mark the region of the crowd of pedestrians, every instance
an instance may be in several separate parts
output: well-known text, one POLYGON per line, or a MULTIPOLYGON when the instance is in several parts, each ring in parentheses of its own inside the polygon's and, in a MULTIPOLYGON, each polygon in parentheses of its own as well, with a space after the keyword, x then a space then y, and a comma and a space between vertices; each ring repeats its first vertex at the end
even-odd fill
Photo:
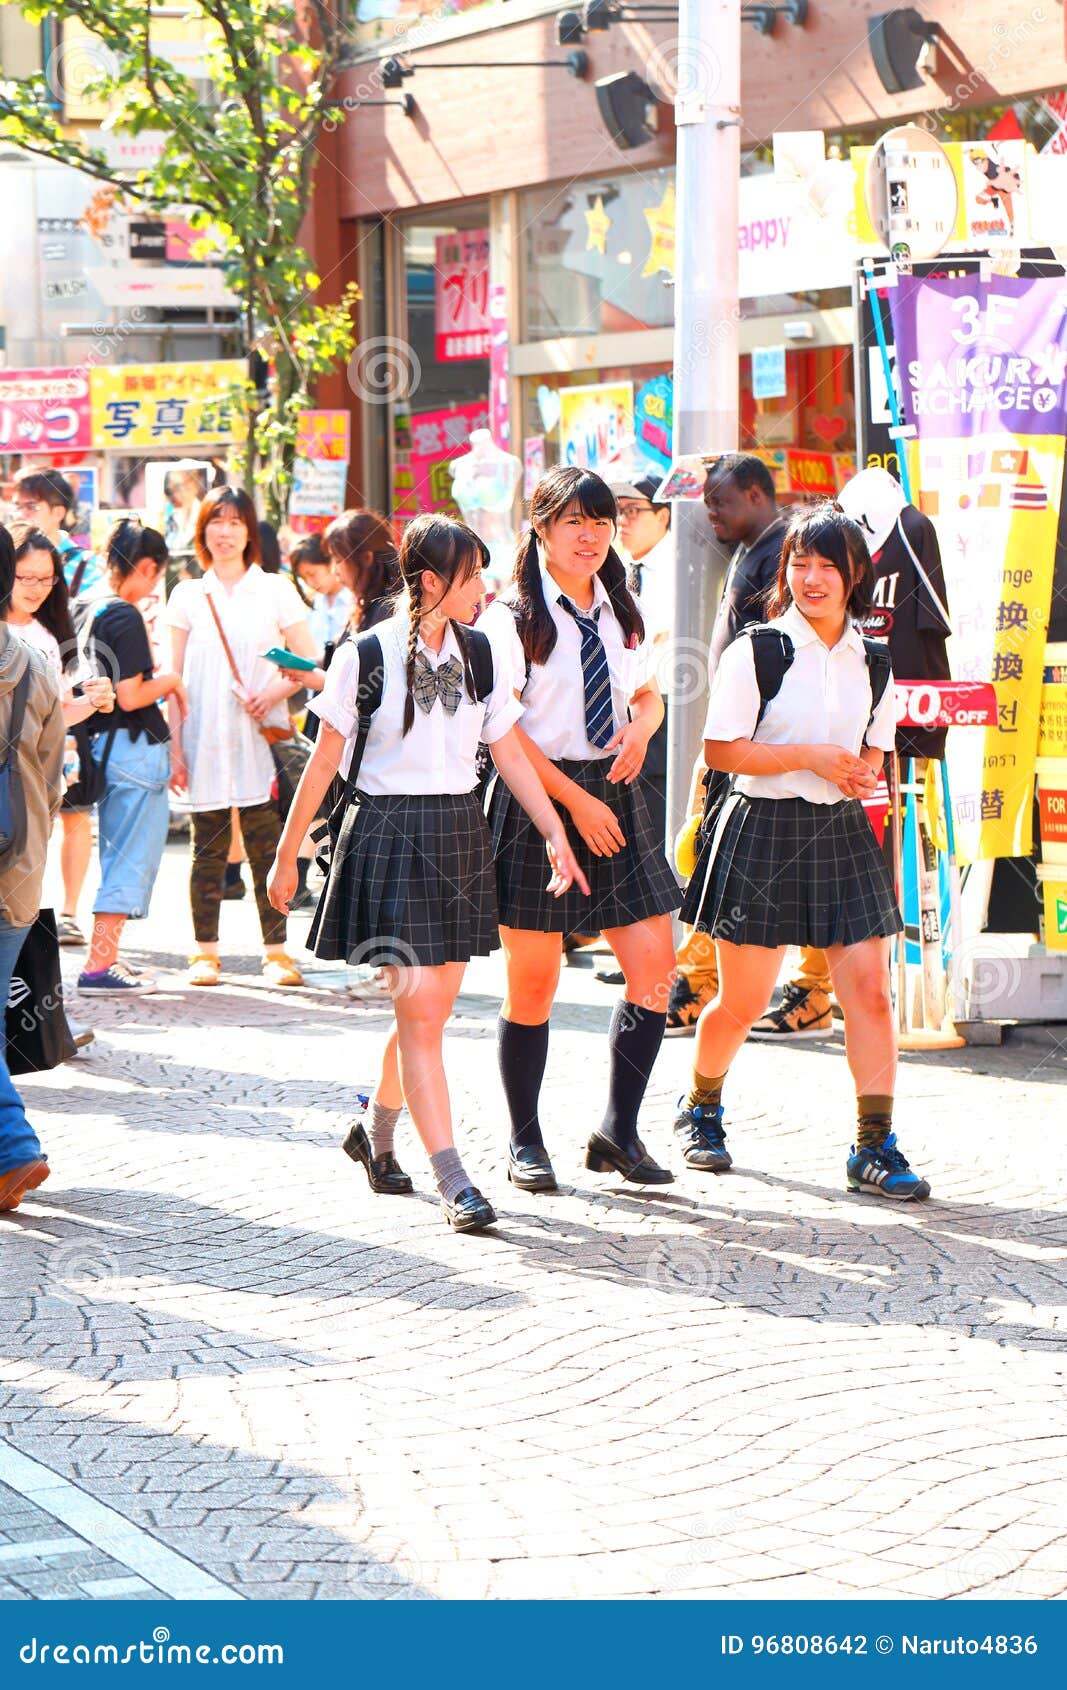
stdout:
MULTIPOLYGON (((789 946, 802 948, 802 972, 786 990, 786 1021, 817 971, 818 991, 833 987, 844 1014, 858 1121, 846 1171, 852 1188, 900 1199, 929 1193, 897 1147, 892 1121, 895 1045, 889 999, 889 942, 901 925, 891 882, 862 807, 894 742, 888 670, 859 632, 874 578, 862 531, 831 506, 781 514, 764 465, 736 456, 711 466, 705 502, 718 539, 736 544, 711 645, 709 712, 690 808, 703 816, 687 891, 666 856, 666 663, 674 626, 671 515, 647 480, 610 485, 586 469, 552 469, 535 488, 511 583, 485 608, 486 548, 475 532, 446 516, 417 517, 396 544, 391 523, 373 511, 350 511, 291 546, 288 558, 244 491, 217 485, 186 518, 194 561, 162 603, 167 537, 129 516, 116 521, 100 558, 89 559, 61 533, 72 490, 55 470, 18 477, 11 529, 0 528, 0 931, 0 983, 5 991, 38 905, 52 817, 63 807, 61 943, 85 945, 81 996, 139 997, 157 984, 119 954, 126 923, 147 915, 176 801, 191 823, 189 987, 219 987, 222 902, 244 892, 240 863, 247 861, 260 922, 263 980, 279 988, 304 984, 287 944, 288 913, 315 902, 307 886, 313 834, 328 820, 329 863, 307 941, 313 954, 378 969, 396 1012, 375 1093, 343 1144, 379 1195, 413 1189, 395 1151, 396 1122, 407 1105, 451 1227, 476 1233, 497 1218, 456 1147, 441 1048, 467 961, 502 946, 507 970, 497 1049, 509 1130, 507 1177, 517 1189, 550 1194, 558 1187, 538 1108, 564 951, 588 936, 604 936, 618 965, 600 977, 623 988, 607 1033, 605 1112, 587 1138, 586 1166, 646 1186, 675 1178, 638 1133, 644 1096, 664 1033, 695 1029, 693 1078, 672 1125, 685 1167, 703 1175, 729 1169, 722 1096, 730 1063, 751 1028, 758 1031, 789 946), (100 873, 87 945, 78 924, 78 901, 89 871, 95 811, 100 873), (689 932, 676 963, 672 919, 680 910, 689 932)), ((0 1074, 0 1208, 13 1208, 49 1169, 5 1067, 0 1074)))

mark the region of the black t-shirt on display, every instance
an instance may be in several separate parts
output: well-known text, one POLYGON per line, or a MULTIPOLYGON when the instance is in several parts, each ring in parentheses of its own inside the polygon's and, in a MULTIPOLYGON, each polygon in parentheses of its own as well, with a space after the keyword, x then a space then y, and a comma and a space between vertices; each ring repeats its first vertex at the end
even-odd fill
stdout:
MULTIPOLYGON (((862 623, 864 635, 888 642, 894 677, 906 681, 950 681, 951 673, 945 641, 950 631, 896 526, 879 552, 873 555, 876 582, 872 610, 862 623)), ((948 609, 944 573, 936 533, 930 519, 910 504, 901 513, 900 524, 942 604, 948 609)), ((943 758, 947 729, 901 728, 897 732, 897 752, 904 757, 943 758)))
MULTIPOLYGON (((116 689, 121 681, 133 678, 151 679, 155 667, 144 619, 135 605, 118 599, 95 615, 86 643, 89 660, 95 671, 110 678, 116 689)), ((134 742, 143 734, 151 744, 166 744, 170 737, 165 719, 157 704, 153 703, 133 711, 122 711, 117 703, 112 713, 98 712, 87 719, 86 726, 90 734, 107 733, 112 727, 126 729, 134 742)))

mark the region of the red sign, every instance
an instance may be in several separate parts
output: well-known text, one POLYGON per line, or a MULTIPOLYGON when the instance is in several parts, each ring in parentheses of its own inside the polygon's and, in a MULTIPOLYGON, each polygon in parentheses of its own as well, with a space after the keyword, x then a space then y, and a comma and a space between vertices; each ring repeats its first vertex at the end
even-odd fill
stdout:
POLYGON ((81 451, 91 446, 90 395, 88 372, 71 368, 48 368, 25 370, 0 370, 0 451, 50 454, 56 451, 81 451))
POLYGON ((995 689, 991 683, 973 682, 926 682, 895 680, 898 726, 925 728, 944 728, 957 726, 996 727, 999 719, 995 689))
POLYGON ((435 244, 435 337, 436 357, 439 362, 488 357, 491 349, 491 325, 489 315, 489 233, 487 229, 457 231, 437 237, 435 244))
POLYGON ((1067 843, 1067 792, 1052 790, 1046 790, 1039 780, 1040 837, 1043 845, 1054 843, 1067 843))

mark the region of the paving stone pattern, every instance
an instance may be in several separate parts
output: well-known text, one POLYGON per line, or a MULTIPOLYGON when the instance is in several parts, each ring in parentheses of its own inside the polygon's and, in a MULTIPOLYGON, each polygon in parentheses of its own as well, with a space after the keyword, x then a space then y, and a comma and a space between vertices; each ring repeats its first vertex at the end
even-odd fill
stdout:
MULTIPOLYGON (((49 1184, 0 1224, 0 1435, 245 1597, 1054 1597, 1067 1591, 1061 1500, 1067 1471, 1064 1118, 1067 1040, 905 1059, 897 1118, 903 1146, 935 1188, 928 1205, 896 1207, 844 1191, 852 1103, 840 1039, 783 1050, 749 1044, 726 1092, 735 1171, 648 1192, 584 1171, 580 1151, 604 1104, 606 1028, 615 994, 584 968, 567 969, 552 1035, 544 1118, 564 1190, 553 1198, 518 1195, 504 1181, 505 1122, 494 1054, 502 968, 494 959, 473 965, 447 1049, 464 1155, 501 1215, 494 1234, 464 1239, 446 1230, 411 1124, 402 1120, 398 1148, 418 1187, 409 1199, 376 1198, 338 1148, 356 1088, 373 1083, 389 1005, 350 1001, 323 976, 305 992, 276 993, 236 968, 216 993, 173 989, 136 1003, 92 1005, 99 1038, 89 1057, 23 1087, 55 1168, 49 1184)), ((74 1581, 89 1598, 128 1574, 78 1541, 68 1556, 29 1548, 70 1534, 0 1493, 0 1593, 47 1596, 50 1580, 74 1581)), ((172 846, 135 959, 186 950, 185 853, 172 846)), ((641 1124, 651 1149, 680 1169, 668 1128, 692 1044, 665 1044, 641 1124)), ((254 910, 224 905, 223 949, 254 953, 254 910)))

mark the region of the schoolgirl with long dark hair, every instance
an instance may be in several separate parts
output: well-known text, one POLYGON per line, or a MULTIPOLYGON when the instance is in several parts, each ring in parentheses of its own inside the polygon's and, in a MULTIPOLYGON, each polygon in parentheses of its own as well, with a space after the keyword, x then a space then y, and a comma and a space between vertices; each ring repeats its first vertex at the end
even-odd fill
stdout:
POLYGON ((454 1144, 449 1093, 442 1060, 443 1034, 469 958, 497 949, 499 939, 490 836, 476 793, 478 743, 490 743, 497 766, 542 839, 540 877, 549 901, 585 884, 562 826, 514 731, 523 709, 514 697, 510 665, 495 666, 485 637, 470 628, 481 603, 488 550, 471 530, 442 516, 422 516, 406 529, 397 559, 406 591, 397 614, 374 630, 340 646, 315 706, 321 729, 290 810, 269 882, 271 901, 285 911, 297 881, 297 848, 339 769, 348 781, 327 884, 312 923, 308 946, 324 959, 365 962, 385 970, 396 1018, 371 1111, 369 1135, 360 1123, 348 1134, 344 1149, 365 1168, 373 1191, 399 1194, 413 1189, 393 1150, 395 1124, 405 1100, 429 1158, 447 1222, 457 1231, 478 1231, 494 1223, 495 1212, 465 1170, 454 1144), (354 748, 361 741, 361 759, 354 779, 349 769, 354 748), (379 698, 370 704, 375 677, 379 698))
POLYGON ((767 623, 740 636, 720 657, 705 725, 705 763, 734 777, 687 890, 681 919, 716 938, 720 989, 697 1021, 693 1082, 674 1127, 688 1165, 722 1173, 732 1164, 723 1129, 722 1089, 730 1064, 771 996, 787 946, 825 948, 835 992, 844 1012, 846 1054, 857 1092, 857 1137, 846 1165, 850 1188, 900 1200, 929 1196, 929 1184, 911 1170, 897 1144, 892 1124, 896 1042, 889 988, 889 945, 902 924, 888 870, 860 800, 874 790, 885 753, 895 745, 895 700, 884 649, 866 645, 855 623, 870 607, 874 571, 862 533, 833 505, 798 512, 787 531, 767 623), (756 643, 777 642, 782 653, 777 691, 763 690, 756 643))
POLYGON ((637 1133, 638 1114, 663 1035, 673 956, 670 915, 681 899, 638 781, 648 745, 664 714, 639 606, 628 590, 624 565, 614 546, 618 516, 614 496, 598 474, 564 466, 547 473, 533 493, 530 533, 519 544, 512 587, 489 607, 481 622, 501 662, 510 662, 525 712, 519 736, 548 794, 564 810, 575 855, 591 888, 588 898, 575 887, 557 901, 546 897, 537 875, 537 842, 529 822, 503 783, 495 783, 489 805, 508 986, 499 1028, 499 1062, 510 1114, 509 1179, 523 1190, 555 1190, 555 1175, 542 1137, 538 1109, 565 934, 603 931, 625 976, 625 993, 611 1018, 609 1106, 588 1140, 586 1165, 597 1172, 613 1169, 634 1183, 669 1183, 673 1176, 648 1154, 637 1133))

